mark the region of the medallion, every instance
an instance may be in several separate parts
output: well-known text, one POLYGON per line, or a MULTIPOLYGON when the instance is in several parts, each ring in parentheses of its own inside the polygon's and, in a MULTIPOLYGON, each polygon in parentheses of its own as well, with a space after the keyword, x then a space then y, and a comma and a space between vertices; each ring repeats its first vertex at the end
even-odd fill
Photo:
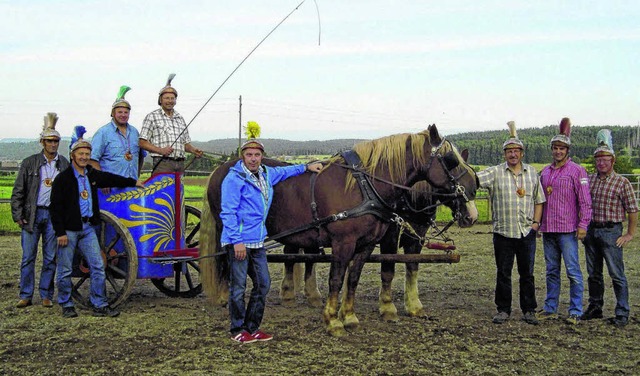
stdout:
POLYGON ((524 188, 518 188, 516 191, 517 195, 520 197, 524 197, 526 193, 524 188))
POLYGON ((133 157, 132 153, 131 153, 128 151, 127 151, 124 156, 124 157, 127 161, 131 161, 133 157))
POLYGON ((83 190, 80 194, 82 198, 83 199, 87 200, 89 198, 89 194, 87 190, 85 190, 87 189, 83 190))
POLYGON ((51 187, 52 185, 52 179, 50 178, 45 178, 44 181, 44 185, 47 187, 51 187))
POLYGON ((548 195, 552 194, 553 190, 551 186, 547 186, 546 190, 548 195))

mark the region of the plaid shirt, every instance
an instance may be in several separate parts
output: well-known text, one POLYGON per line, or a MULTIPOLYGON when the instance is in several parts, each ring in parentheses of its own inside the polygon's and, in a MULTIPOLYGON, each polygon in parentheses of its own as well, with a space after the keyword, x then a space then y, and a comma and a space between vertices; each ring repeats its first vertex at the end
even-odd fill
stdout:
POLYGON ((543 210, 540 232, 561 233, 568 233, 575 232, 579 227, 586 230, 591 219, 591 197, 589 193, 588 177, 585 168, 573 162, 570 159, 558 169, 552 164, 547 166, 542 170, 540 178, 542 186, 545 190, 547 201, 543 210), (549 186, 552 192, 548 193, 549 186))
POLYGON ((523 163, 520 173, 516 176, 508 167, 506 163, 494 166, 477 173, 480 185, 488 189, 491 196, 493 232, 509 238, 514 238, 518 239, 529 234, 533 219, 535 205, 545 203, 545 198, 535 168, 530 165, 523 163), (519 197, 516 192, 518 187, 524 188, 524 197, 519 197))
POLYGON ((631 213, 638 212, 638 208, 635 195, 632 186, 628 179, 612 171, 605 179, 599 179, 597 173, 590 175, 590 191, 592 199, 592 207, 593 211, 592 222, 624 222, 626 213, 631 213))
MULTIPOLYGON (((158 147, 162 148, 171 146, 175 150, 168 156, 172 158, 185 158, 185 150, 184 145, 191 142, 184 118, 178 113, 174 111, 172 117, 167 116, 161 108, 150 113, 145 117, 139 138, 146 140, 158 147)), ((154 153, 149 153, 153 157, 162 157, 162 155, 154 153)))

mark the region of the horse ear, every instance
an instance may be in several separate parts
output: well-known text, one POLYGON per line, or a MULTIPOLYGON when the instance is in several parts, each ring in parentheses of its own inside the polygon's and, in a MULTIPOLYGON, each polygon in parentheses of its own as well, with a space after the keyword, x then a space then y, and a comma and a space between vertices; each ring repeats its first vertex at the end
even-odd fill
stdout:
POLYGON ((461 153, 462 159, 463 157, 464 162, 468 162, 469 153, 468 149, 463 149, 461 153))
POLYGON ((433 124, 428 126, 429 135, 430 137, 430 141, 432 146, 439 146, 442 142, 441 136, 440 136, 436 126, 437 125, 433 124))

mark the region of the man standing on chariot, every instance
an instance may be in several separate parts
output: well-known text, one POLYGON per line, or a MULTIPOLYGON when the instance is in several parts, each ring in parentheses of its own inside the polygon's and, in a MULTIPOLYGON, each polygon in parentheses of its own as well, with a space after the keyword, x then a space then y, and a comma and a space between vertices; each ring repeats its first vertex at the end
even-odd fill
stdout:
POLYGON ((267 233, 265 222, 273 197, 273 186, 282 180, 310 171, 317 173, 322 170, 322 164, 318 162, 280 167, 269 167, 261 164, 265 146, 257 139, 260 133, 259 124, 250 121, 247 126, 248 139, 241 147, 242 159, 231 168, 222 183, 220 216, 223 224, 223 230, 221 236, 221 244, 226 251, 229 265, 229 308, 231 323, 230 327, 231 339, 236 342, 245 343, 271 340, 272 336, 260 330, 267 296, 271 283, 264 244, 267 233), (251 278, 253 285, 247 306, 244 299, 247 275, 251 278))
POLYGON ((502 324, 511 316, 512 290, 512 273, 514 257, 517 261, 517 269, 519 274, 520 298, 520 305, 525 323, 538 324, 535 312, 537 305, 535 292, 534 266, 536 246, 536 233, 539 228, 545 199, 535 168, 521 161, 524 155, 524 144, 517 136, 514 121, 508 123, 510 131, 510 138, 504 142, 503 147, 505 163, 491 167, 477 173, 480 186, 488 188, 492 206, 493 240, 497 274, 496 280, 495 303, 498 311, 492 321, 497 324, 502 324))
POLYGON ((90 165, 97 170, 102 170, 134 179, 138 179, 139 175, 139 169, 144 156, 138 144, 139 132, 135 127, 128 123, 131 107, 130 103, 125 98, 125 94, 131 89, 127 86, 121 86, 120 90, 116 99, 112 105, 111 114, 112 121, 98 129, 91 141, 92 145, 92 149, 90 165))
POLYGON ((158 104, 162 107, 150 113, 145 117, 139 138, 139 144, 141 148, 149 152, 153 158, 154 173, 171 172, 184 172, 185 151, 191 153, 200 158, 204 151, 192 145, 185 120, 179 113, 174 110, 178 93, 170 84, 175 75, 171 73, 165 86, 159 91, 158 104))
POLYGON ((32 305, 32 298, 35 287, 35 264, 39 239, 42 238, 43 263, 40 276, 39 291, 43 306, 49 308, 53 306, 52 300, 54 293, 56 238, 51 223, 49 209, 52 184, 57 175, 69 166, 69 162, 64 156, 57 154, 61 135, 54 129, 58 118, 56 113, 48 113, 44 118, 44 126, 40 138, 43 149, 40 153, 35 154, 22 161, 19 172, 15 181, 11 197, 11 209, 13 221, 21 228, 21 243, 23 252, 20 269, 19 301, 16 306, 22 308, 32 305))
POLYGON ((90 275, 90 300, 94 316, 118 316, 120 312, 109 307, 106 292, 106 278, 104 261, 102 257, 99 242, 94 227, 100 224, 100 217, 97 188, 145 186, 137 180, 94 169, 89 164, 92 147, 90 143, 82 138, 85 131, 84 126, 76 126, 70 149, 71 166, 62 172, 54 182, 51 193, 51 203, 50 208, 51 220, 57 239, 58 250, 57 255, 58 261, 57 270, 58 302, 63 310, 63 317, 68 318, 77 316, 71 296, 73 287, 71 278, 74 255, 77 249, 81 252, 88 266, 90 275))

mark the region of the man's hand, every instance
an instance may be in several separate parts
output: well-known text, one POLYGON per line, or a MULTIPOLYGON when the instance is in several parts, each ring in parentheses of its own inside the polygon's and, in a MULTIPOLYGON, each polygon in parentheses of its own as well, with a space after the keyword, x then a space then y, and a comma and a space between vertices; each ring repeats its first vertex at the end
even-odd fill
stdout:
POLYGON ((587 232, 585 229, 579 228, 578 228, 576 232, 576 236, 579 241, 583 241, 586 236, 587 232))
POLYGON ((145 188, 143 180, 139 179, 136 182, 136 187, 139 188, 145 188))
POLYGON ((27 223, 24 219, 20 219, 20 220, 14 222, 20 227, 21 228, 27 223))
POLYGON ((169 146, 168 147, 160 148, 159 149, 159 154, 163 155, 165 157, 169 156, 173 151, 173 148, 169 146))
POLYGON ((312 172, 319 173, 323 168, 323 167, 322 163, 318 162, 315 162, 308 164, 306 167, 307 170, 312 172))
POLYGON ((616 240, 616 244, 618 247, 622 247, 633 239, 633 235, 632 235, 628 233, 620 237, 616 240))
POLYGON ((68 239, 67 235, 65 235, 57 237, 57 242, 58 246, 63 247, 67 245, 68 243, 68 239))
POLYGON ((234 244, 234 249, 235 257, 236 259, 241 261, 245 259, 246 257, 246 248, 244 244, 242 243, 237 243, 239 244, 234 244))

